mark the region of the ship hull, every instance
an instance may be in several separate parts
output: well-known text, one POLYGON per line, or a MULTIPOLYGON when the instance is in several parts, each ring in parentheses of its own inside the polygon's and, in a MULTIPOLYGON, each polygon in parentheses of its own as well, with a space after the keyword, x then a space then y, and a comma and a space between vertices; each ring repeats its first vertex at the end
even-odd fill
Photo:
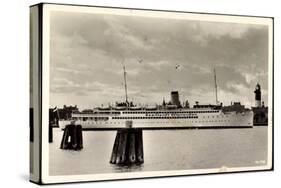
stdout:
MULTIPOLYGON (((218 115, 210 115, 202 114, 198 115, 198 118, 194 119, 187 118, 151 119, 134 119, 130 118, 126 119, 114 119, 110 118, 106 121, 85 120, 85 121, 81 120, 77 120, 76 124, 81 124, 83 129, 114 129, 127 128, 127 121, 131 122, 131 127, 135 128, 150 129, 171 129, 176 128, 174 129, 187 128, 248 128, 253 127, 253 111, 247 111, 242 113, 238 113, 234 112, 225 114, 221 113, 218 115)), ((59 127, 63 129, 67 124, 70 124, 70 120, 59 120, 59 127)))

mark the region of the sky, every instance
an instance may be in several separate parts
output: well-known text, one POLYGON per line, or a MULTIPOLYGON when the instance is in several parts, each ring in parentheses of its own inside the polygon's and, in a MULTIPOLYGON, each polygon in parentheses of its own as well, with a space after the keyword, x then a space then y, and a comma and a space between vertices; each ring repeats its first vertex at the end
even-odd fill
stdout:
POLYGON ((113 104, 117 101, 121 102, 125 100, 123 65, 126 65, 128 92, 128 99, 136 104, 149 105, 160 104, 163 100, 170 101, 170 91, 179 91, 181 102, 188 100, 192 106, 197 100, 201 104, 215 104, 214 69, 215 67, 218 87, 218 100, 228 106, 231 102, 238 101, 249 107, 254 105, 254 88, 258 81, 262 88, 262 99, 267 105, 268 81, 268 27, 263 25, 228 23, 191 20, 181 20, 166 18, 155 18, 101 14, 58 12, 52 12, 50 22, 50 106, 77 105, 81 109, 92 108, 97 106, 113 104))

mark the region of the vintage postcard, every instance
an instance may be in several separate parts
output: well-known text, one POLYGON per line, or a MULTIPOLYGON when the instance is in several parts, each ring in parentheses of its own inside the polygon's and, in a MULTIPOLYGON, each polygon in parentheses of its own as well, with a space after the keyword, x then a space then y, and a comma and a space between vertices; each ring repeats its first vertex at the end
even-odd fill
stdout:
POLYGON ((41 143, 40 168, 42 183, 53 183, 155 177, 186 175, 269 170, 273 170, 273 118, 273 19, 266 17, 223 15, 151 10, 48 4, 42 4, 37 6, 39 29, 39 46, 41 57, 41 64, 38 69, 41 73, 42 105, 42 111, 41 143))

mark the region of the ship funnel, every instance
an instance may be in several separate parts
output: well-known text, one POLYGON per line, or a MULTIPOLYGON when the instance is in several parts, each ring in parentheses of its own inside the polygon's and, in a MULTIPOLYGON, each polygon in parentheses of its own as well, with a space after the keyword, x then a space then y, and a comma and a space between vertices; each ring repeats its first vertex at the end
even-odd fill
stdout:
POLYGON ((180 104, 179 95, 178 91, 172 91, 171 94, 171 102, 172 104, 177 106, 178 107, 182 106, 180 104))

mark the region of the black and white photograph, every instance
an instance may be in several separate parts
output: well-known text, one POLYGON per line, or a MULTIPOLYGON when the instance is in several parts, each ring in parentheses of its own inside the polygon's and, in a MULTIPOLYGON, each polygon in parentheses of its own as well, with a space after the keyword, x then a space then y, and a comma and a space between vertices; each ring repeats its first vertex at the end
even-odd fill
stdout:
POLYGON ((44 4, 42 17, 43 23, 42 94, 43 98, 42 109, 42 143, 43 157, 42 172, 46 182, 65 182, 185 175, 268 170, 272 169, 273 95, 273 78, 272 74, 273 64, 273 23, 270 17, 258 17, 147 10, 44 4))

